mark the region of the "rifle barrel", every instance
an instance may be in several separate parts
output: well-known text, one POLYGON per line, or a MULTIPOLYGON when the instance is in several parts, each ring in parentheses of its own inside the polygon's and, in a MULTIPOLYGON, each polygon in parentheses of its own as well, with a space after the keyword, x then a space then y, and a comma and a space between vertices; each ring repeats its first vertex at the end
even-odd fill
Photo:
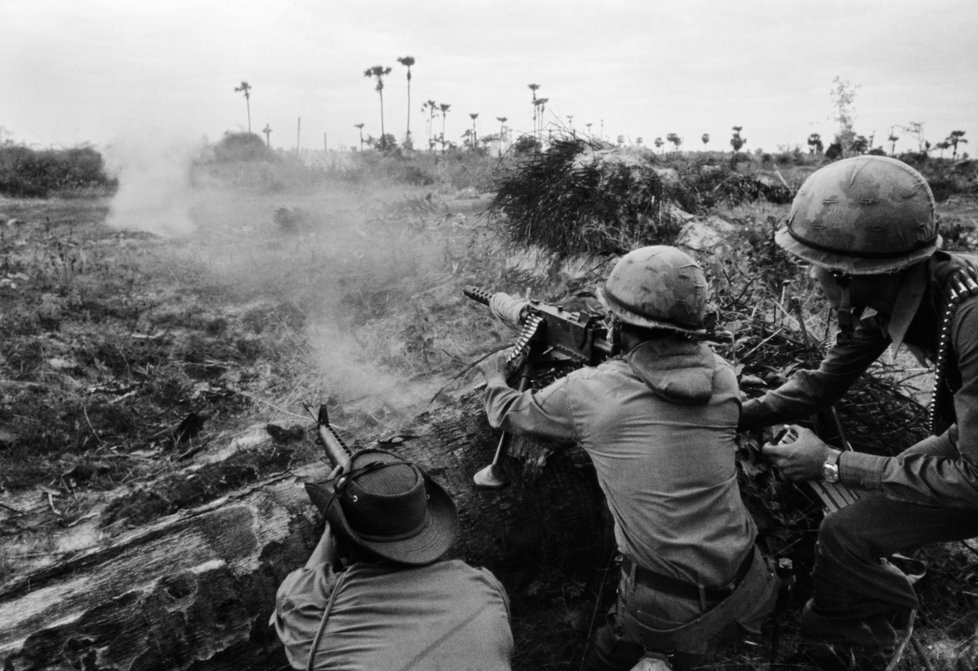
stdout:
POLYGON ((318 432, 328 456, 335 466, 340 466, 344 472, 348 471, 351 460, 351 456, 348 448, 335 432, 330 425, 318 424, 318 432))

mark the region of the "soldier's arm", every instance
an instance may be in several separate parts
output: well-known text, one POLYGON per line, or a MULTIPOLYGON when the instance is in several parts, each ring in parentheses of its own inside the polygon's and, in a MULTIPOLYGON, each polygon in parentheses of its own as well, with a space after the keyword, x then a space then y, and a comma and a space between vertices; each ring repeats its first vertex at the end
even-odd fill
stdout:
POLYGON ((874 318, 860 323, 847 341, 835 344, 828 352, 817 370, 796 372, 786 383, 756 399, 744 402, 740 420, 740 429, 746 429, 782 423, 793 423, 807 418, 818 408, 835 404, 853 384, 886 349, 890 342, 889 338, 874 318))
POLYGON ((939 436, 933 436, 913 446, 897 457, 879 457, 846 451, 840 458, 840 473, 844 481, 867 489, 881 491, 890 498, 927 505, 973 508, 978 507, 978 298, 959 306, 953 325, 953 340, 963 383, 954 400, 958 423, 939 436))

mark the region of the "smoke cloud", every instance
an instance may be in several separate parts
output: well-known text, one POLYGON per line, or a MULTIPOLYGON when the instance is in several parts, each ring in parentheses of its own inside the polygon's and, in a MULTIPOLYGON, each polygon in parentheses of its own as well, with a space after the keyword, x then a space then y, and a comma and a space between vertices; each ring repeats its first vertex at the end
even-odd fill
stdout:
POLYGON ((143 231, 166 237, 184 236, 195 232, 195 225, 189 214, 193 199, 191 188, 191 168, 193 160, 201 152, 202 142, 173 135, 143 132, 139 134, 127 134, 109 146, 104 153, 108 172, 118 179, 119 185, 118 191, 111 204, 107 224, 115 229, 143 231))

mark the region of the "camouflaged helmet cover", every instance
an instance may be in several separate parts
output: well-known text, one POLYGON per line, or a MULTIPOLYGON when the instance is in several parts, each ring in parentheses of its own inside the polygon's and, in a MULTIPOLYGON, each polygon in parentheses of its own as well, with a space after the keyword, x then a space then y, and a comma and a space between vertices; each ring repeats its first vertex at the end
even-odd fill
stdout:
POLYGON ((674 247, 658 245, 644 247, 631 251, 620 259, 610 273, 604 286, 598 290, 598 297, 604 307, 626 323, 645 328, 660 328, 689 333, 700 333, 704 331, 704 320, 707 304, 708 285, 703 271, 693 258, 674 247))
POLYGON ((776 242, 786 250, 814 264, 852 274, 876 274, 896 271, 930 257, 941 245, 934 213, 934 198, 925 178, 909 165, 895 159, 879 156, 859 156, 835 162, 811 174, 795 196, 786 225, 776 235, 776 242))

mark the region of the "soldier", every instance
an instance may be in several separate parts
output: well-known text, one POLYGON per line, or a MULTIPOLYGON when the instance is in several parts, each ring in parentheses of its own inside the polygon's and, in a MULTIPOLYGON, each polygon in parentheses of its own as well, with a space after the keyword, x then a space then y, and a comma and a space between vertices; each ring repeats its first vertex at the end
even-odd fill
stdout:
MULTIPOLYGON (((507 385, 506 351, 486 360, 480 368, 487 380, 485 404, 490 424, 505 431, 578 442, 591 458, 612 515, 621 564, 618 599, 595 638, 586 663, 589 669, 630 670, 645 654, 670 664, 676 669, 689 669, 707 660, 722 641, 745 631, 756 632, 776 600, 779 581, 754 545, 756 528, 740 497, 735 468, 736 428, 741 401, 732 368, 703 342, 708 283, 695 260, 672 246, 649 246, 632 251, 619 260, 598 295, 619 329, 623 355, 596 366, 579 369, 537 391, 518 392, 507 385)), ((514 322, 522 306, 494 299, 489 307, 514 322)))
POLYGON ((487 570, 474 568, 459 560, 436 561, 450 548, 458 528, 457 512, 449 495, 420 469, 388 452, 371 449, 354 454, 348 470, 337 478, 326 512, 327 522, 324 534, 304 567, 289 574, 279 588, 272 620, 292 668, 346 671, 464 669, 494 671, 508 671, 513 650, 508 598, 500 582, 487 570))
POLYGON ((932 436, 891 458, 834 449, 800 427, 797 442, 763 448, 789 478, 837 481, 865 492, 857 502, 826 517, 819 531, 813 575, 814 594, 800 617, 805 644, 798 654, 828 669, 881 667, 907 641, 918 602, 909 578, 884 558, 924 544, 978 536, 978 341, 978 275, 972 258, 941 252, 931 191, 922 175, 904 163, 887 157, 862 156, 836 162, 813 173, 797 192, 785 227, 775 235, 778 244, 807 263, 838 315, 840 335, 816 371, 798 371, 786 384, 744 404, 740 425, 745 428, 795 421, 811 415, 817 407, 832 405, 885 350, 905 344, 920 358, 936 364, 936 391, 931 407, 932 436))

